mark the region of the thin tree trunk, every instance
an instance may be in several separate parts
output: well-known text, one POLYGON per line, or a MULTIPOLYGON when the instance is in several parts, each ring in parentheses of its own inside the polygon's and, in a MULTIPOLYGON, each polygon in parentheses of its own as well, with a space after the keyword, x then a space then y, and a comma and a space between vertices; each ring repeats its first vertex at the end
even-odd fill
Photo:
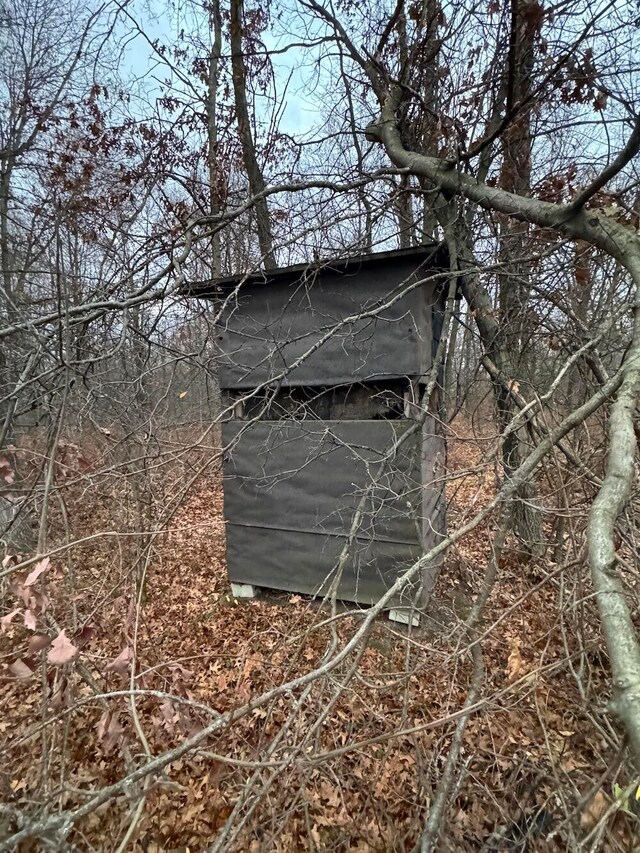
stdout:
POLYGON ((628 601, 629 593, 620 575, 617 558, 614 532, 617 521, 629 498, 634 480, 637 443, 635 428, 635 418, 640 395, 640 247, 629 247, 628 262, 635 283, 633 339, 623 361, 624 379, 611 409, 609 424, 609 450, 605 473, 601 488, 592 505, 587 528, 587 540, 591 573, 610 659, 613 683, 613 697, 612 708, 622 721, 626 730, 637 769, 640 768, 640 649, 628 601))
MULTIPOLYGON (((209 55, 206 104, 207 124, 207 149, 209 192, 209 212, 214 222, 220 211, 222 190, 218 157, 217 97, 219 80, 219 69, 222 46, 222 23, 219 0, 210 0, 210 27, 213 31, 214 36, 209 55)), ((216 228, 211 238, 210 251, 210 267, 212 279, 220 278, 222 270, 220 231, 216 228)))
MULTIPOLYGON (((410 63, 419 62, 421 66, 422 100, 426 108, 419 126, 419 150, 426 155, 437 156, 440 137, 440 130, 433 117, 442 114, 440 98, 440 50, 439 27, 443 17, 441 0, 426 0, 422 5, 419 23, 421 30, 424 34, 419 53, 413 52, 410 63)), ((447 199, 443 197, 436 185, 427 178, 419 176, 418 180, 422 193, 422 220, 421 227, 423 241, 440 240, 443 221, 448 220, 449 211, 447 199)))
MULTIPOLYGON (((10 162, 1 165, 0 172, 0 263, 4 296, 4 310, 5 316, 0 318, 10 325, 17 320, 13 293, 10 255, 9 218, 10 183, 11 175, 10 162)), ((16 380, 14 364, 7 347, 0 347, 0 395, 4 398, 16 380)), ((0 417, 4 418, 8 410, 4 406, 0 412, 0 417)))
MULTIPOLYGON (((210 0, 209 10, 210 18, 210 28, 213 33, 213 41, 210 48, 206 100, 207 126, 207 150, 209 193, 209 211, 214 223, 222 208, 224 191, 222 174, 218 160, 218 130, 217 109, 220 63, 222 48, 222 20, 220 8, 220 0, 210 0)), ((209 373, 212 383, 211 394, 207 393, 208 413, 214 420, 220 416, 222 405, 218 374, 218 364, 216 359, 209 373)), ((220 231, 216 226, 210 241, 210 277, 217 280, 222 274, 222 252, 220 231)), ((219 307, 214 301, 209 308, 214 316, 219 307)))
MULTIPOLYGON (((265 191, 264 178, 257 159, 248 110, 246 87, 247 73, 242 48, 243 0, 230 0, 230 32, 232 75, 237 123, 243 154, 244 163, 252 196, 257 196, 265 191)), ((266 198, 258 198, 255 203, 258 239, 265 269, 272 269, 276 267, 270 218, 266 198)))
POLYGON ((444 391, 445 395, 445 408, 449 421, 456 411, 457 407, 459 377, 455 362, 456 360, 457 341, 460 324, 460 307, 459 302, 455 305, 451 331, 448 343, 445 367, 444 391))
MULTIPOLYGON (((500 235, 499 255, 502 266, 499 295, 500 321, 497 345, 502 351, 502 368, 510 380, 522 381, 528 373, 525 353, 528 323, 526 310, 529 296, 531 271, 527 260, 529 224, 525 222, 514 222, 505 218, 500 235)), ((534 44, 538 29, 530 22, 537 20, 529 11, 531 0, 513 6, 505 108, 508 112, 517 103, 526 103, 529 97, 534 58, 534 44)), ((523 110, 503 136, 503 157, 500 186, 521 196, 531 196, 531 110, 523 110)), ((533 481, 524 483, 513 506, 512 522, 514 531, 527 550, 535 556, 541 555, 545 549, 540 513, 535 506, 536 489, 533 481)), ((504 439, 502 451, 504 472, 507 477, 517 469, 526 452, 521 431, 513 431, 504 439)), ((511 393, 501 384, 496 390, 498 415, 501 429, 505 429, 515 414, 511 393)))
POLYGON ((400 176, 400 186, 395 202, 398 220, 400 249, 405 249, 410 248, 413 243, 414 224, 413 219, 412 200, 410 192, 410 179, 405 175, 400 176))

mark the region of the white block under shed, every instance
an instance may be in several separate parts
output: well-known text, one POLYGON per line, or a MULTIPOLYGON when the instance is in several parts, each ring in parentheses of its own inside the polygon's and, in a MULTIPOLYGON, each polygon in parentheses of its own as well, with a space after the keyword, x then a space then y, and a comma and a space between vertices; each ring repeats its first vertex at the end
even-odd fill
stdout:
POLYGON ((420 618, 417 613, 403 609, 391 609, 388 614, 389 620, 399 623, 415 627, 419 627, 420 618))
POLYGON ((250 584, 235 583, 231 583, 231 591, 234 598, 247 598, 251 599, 257 597, 257 588, 250 584))
MULTIPOLYGON (((413 610, 406 608, 396 608, 388 611, 388 616, 389 620, 400 624, 409 625, 413 627, 418 627, 420 623, 420 615, 413 610)), ((260 588, 251 584, 231 583, 231 593, 234 598, 253 599, 259 596, 260 588)))

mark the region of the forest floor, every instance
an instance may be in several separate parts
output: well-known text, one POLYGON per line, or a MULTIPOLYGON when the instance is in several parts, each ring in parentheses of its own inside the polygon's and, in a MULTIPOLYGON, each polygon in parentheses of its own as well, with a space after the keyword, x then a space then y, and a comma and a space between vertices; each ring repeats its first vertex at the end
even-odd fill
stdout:
MULTIPOLYGON (((80 808, 95 789, 113 783, 154 754, 169 749, 210 723, 213 713, 223 713, 319 664, 333 635, 343 643, 359 625, 358 612, 344 613, 331 626, 319 604, 298 595, 272 594, 246 601, 232 598, 226 574, 220 479, 211 473, 194 488, 154 547, 140 601, 115 589, 112 568, 124 564, 113 543, 90 544, 75 560, 75 640, 85 675, 73 664, 45 669, 44 651, 34 651, 33 636, 17 618, 7 625, 0 641, 2 690, 0 696, 0 799, 6 806, 5 832, 16 831, 23 817, 80 808), (135 660, 135 688, 159 693, 136 699, 135 714, 127 696, 95 700, 95 690, 105 694, 131 687, 131 660, 135 660), (32 673, 15 666, 18 658, 32 673)), ((463 625, 491 555, 490 519, 449 552, 435 595, 439 627, 404 628, 380 618, 369 636, 355 676, 338 692, 347 664, 302 696, 299 690, 252 711, 167 767, 150 785, 133 830, 127 835, 137 804, 122 797, 98 807, 77 823, 69 839, 77 850, 201 851, 226 837, 226 849, 242 851, 412 851, 419 838, 469 684, 471 664, 463 625)), ((482 625, 483 689, 464 734, 460 760, 463 767, 443 833, 442 850, 632 850, 632 817, 614 813, 612 791, 621 767, 618 738, 604 714, 608 687, 607 662, 588 594, 586 568, 581 560, 563 573, 552 563, 526 560, 513 543, 500 560, 500 573, 482 625)), ((449 524, 456 526, 490 498, 496 486, 492 468, 476 470, 484 447, 461 429, 449 449, 449 524)), ((75 506, 79 526, 107 529, 100 513, 112 512, 111 502, 78 494, 76 503, 68 496, 68 512, 75 506)), ((69 601, 51 580, 51 614, 68 613, 69 601)), ((42 850, 41 842, 25 841, 20 850, 42 850)))

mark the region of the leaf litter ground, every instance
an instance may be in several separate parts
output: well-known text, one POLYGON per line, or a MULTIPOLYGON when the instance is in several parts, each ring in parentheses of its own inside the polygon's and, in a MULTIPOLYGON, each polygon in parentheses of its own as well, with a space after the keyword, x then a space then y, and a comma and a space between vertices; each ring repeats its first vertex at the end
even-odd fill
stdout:
MULTIPOLYGON (((7 833, 17 830, 22 817, 75 809, 86 801, 88 792, 116 781, 151 755, 167 750, 208 725, 212 712, 225 713, 320 663, 332 639, 343 644, 359 626, 359 614, 344 611, 329 625, 325 608, 298 595, 271 593, 249 601, 232 598, 226 576, 220 478, 209 474, 173 517, 168 533, 156 541, 139 603, 131 579, 132 554, 90 544, 75 557, 74 623, 48 648, 34 648, 34 634, 13 618, 2 638, 2 767, 0 781, 7 833), (136 700, 137 725, 127 698, 94 699, 94 694, 129 688, 133 660, 138 688, 163 694, 136 700)), ((220 849, 258 851, 413 851, 425 821, 469 683, 471 668, 463 626, 490 559, 491 519, 452 549, 440 577, 432 619, 414 631, 378 619, 357 662, 352 658, 307 693, 282 696, 237 721, 153 779, 127 850, 198 852, 226 838, 220 849)), ((513 544, 504 556, 483 625, 484 687, 466 730, 460 760, 463 773, 455 787, 442 838, 442 850, 573 850, 600 831, 603 849, 628 849, 630 828, 621 817, 604 820, 615 775, 620 771, 619 738, 603 712, 607 697, 607 663, 589 599, 585 565, 574 565, 569 577, 552 564, 532 563, 513 544)), ((496 486, 492 469, 479 467, 483 447, 460 431, 449 452, 449 522, 455 526, 491 497, 496 486)), ((118 850, 137 805, 122 796, 80 820, 69 838, 77 850, 118 850)), ((114 508, 108 493, 72 497, 67 497, 80 530, 105 529, 114 508)), ((59 627, 69 619, 70 598, 52 584, 50 611, 59 627)), ((38 841, 26 841, 21 850, 40 849, 38 841)), ((9 594, 3 616, 16 602, 9 594)))

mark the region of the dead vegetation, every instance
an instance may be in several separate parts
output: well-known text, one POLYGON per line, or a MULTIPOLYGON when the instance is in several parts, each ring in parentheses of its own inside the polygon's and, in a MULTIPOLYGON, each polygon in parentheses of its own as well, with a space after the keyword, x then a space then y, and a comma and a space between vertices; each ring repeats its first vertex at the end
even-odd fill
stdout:
MULTIPOLYGON (((344 646, 362 620, 362 612, 346 608, 331 620, 327 609, 297 595, 270 593, 250 602, 232 599, 225 572, 221 489, 216 467, 210 465, 163 531, 141 543, 125 533, 136 525, 118 480, 88 483, 77 468, 63 489, 68 536, 118 530, 120 535, 95 538, 73 550, 73 593, 69 584, 71 564, 67 551, 13 575, 6 590, 2 642, 2 794, 5 838, 19 831, 23 820, 82 809, 96 792, 125 778, 148 761, 196 737, 218 716, 243 708, 241 713, 151 776, 132 784, 76 821, 68 840, 76 849, 135 850, 412 851, 419 838, 472 675, 467 636, 463 627, 491 557, 491 519, 452 549, 440 577, 434 609, 420 629, 402 629, 380 618, 360 646, 328 675, 298 689, 268 697, 275 688, 321 665, 329 649, 344 646), (248 711, 245 704, 265 695, 267 699, 248 711), (68 626, 61 642, 57 626, 68 626)), ((524 558, 514 539, 501 557, 499 583, 493 588, 480 630, 484 669, 482 689, 463 735, 461 766, 442 843, 449 850, 574 850, 604 839, 604 849, 632 850, 637 821, 618 793, 630 782, 622 768, 622 743, 607 714, 607 663, 582 558, 564 566, 524 558)), ((489 497, 496 485, 491 467, 482 464, 483 451, 467 425, 449 447, 450 523, 455 525, 489 497)), ((159 521, 185 482, 185 469, 198 470, 207 455, 197 450, 164 485, 165 506, 150 508, 159 521)), ((20 850, 40 849, 41 841, 22 841, 20 850)))

